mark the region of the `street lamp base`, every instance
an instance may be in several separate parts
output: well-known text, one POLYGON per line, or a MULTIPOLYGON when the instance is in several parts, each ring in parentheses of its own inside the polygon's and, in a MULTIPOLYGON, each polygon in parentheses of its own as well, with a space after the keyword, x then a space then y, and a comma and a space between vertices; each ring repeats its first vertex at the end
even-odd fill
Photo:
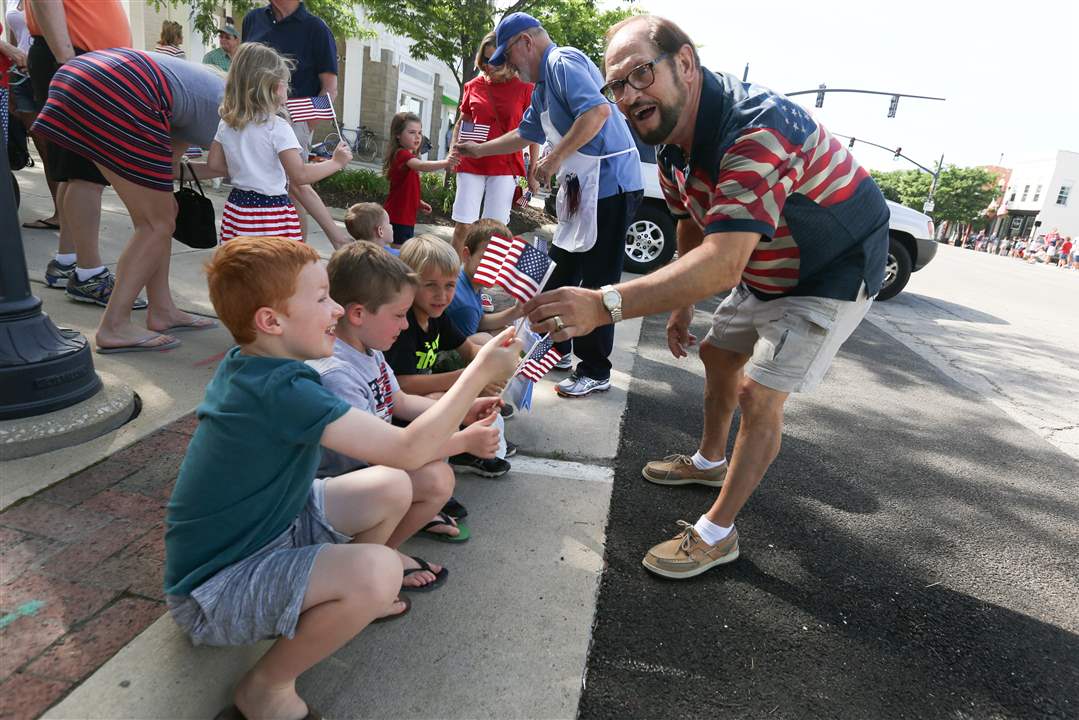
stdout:
POLYGON ((58 328, 40 308, 39 300, 38 307, 16 318, 6 317, 0 324, 0 420, 29 417, 55 411, 78 403, 92 396, 101 389, 102 383, 94 368, 90 344, 82 334, 68 329, 58 328))

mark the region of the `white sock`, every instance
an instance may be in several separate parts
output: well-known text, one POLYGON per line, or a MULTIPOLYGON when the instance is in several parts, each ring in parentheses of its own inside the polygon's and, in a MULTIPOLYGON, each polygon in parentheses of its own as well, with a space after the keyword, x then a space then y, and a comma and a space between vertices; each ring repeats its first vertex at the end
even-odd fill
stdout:
POLYGON ((76 253, 57 253, 53 256, 57 263, 64 265, 71 265, 75 263, 77 258, 76 253))
POLYGON ((724 458, 714 462, 704 458, 699 449, 692 457, 691 459, 695 467, 700 470, 710 470, 726 464, 726 459, 724 458))
POLYGON ((703 514, 693 526, 706 544, 715 545, 727 537, 732 531, 734 526, 726 527, 720 526, 713 523, 703 514))
POLYGON ((102 272, 106 268, 103 266, 99 266, 94 268, 88 268, 76 267, 76 273, 79 282, 83 282, 92 277, 102 272))

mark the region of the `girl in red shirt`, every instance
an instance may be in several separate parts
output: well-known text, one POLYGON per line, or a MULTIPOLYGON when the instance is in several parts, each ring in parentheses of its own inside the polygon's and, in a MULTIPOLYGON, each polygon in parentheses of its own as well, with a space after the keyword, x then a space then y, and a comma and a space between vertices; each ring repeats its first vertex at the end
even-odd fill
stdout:
POLYGON ((393 117, 390 127, 390 137, 385 154, 383 170, 390 183, 390 190, 384 205, 393 229, 393 247, 398 248, 413 236, 418 209, 430 214, 432 207, 421 199, 420 172, 443 170, 457 166, 457 159, 452 156, 443 160, 433 161, 420 160, 417 153, 423 141, 422 122, 416 114, 409 112, 401 112, 393 117))
MULTIPOLYGON (((497 45, 493 31, 483 38, 476 53, 475 64, 479 74, 464 85, 459 108, 459 120, 454 129, 453 142, 469 140, 476 142, 497 138, 517 128, 525 111, 531 103, 533 84, 524 82, 506 65, 499 67, 487 64, 497 45)), ((462 158, 457 171, 457 189, 452 215, 455 222, 454 246, 461 255, 465 237, 472 223, 481 218, 493 219, 508 225, 518 177, 525 175, 522 153, 518 152, 480 158, 462 158)), ((539 157, 539 145, 531 143, 528 154, 533 161, 539 157)), ((534 192, 539 188, 529 173, 529 188, 534 192)))

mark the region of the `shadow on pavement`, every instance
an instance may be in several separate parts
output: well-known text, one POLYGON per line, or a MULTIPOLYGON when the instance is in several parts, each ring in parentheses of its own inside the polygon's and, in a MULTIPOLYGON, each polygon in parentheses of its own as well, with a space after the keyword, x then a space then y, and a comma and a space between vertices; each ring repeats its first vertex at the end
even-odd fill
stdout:
POLYGON ((602 580, 594 636, 579 713, 582 718, 683 716, 892 718, 1074 717, 1079 710, 1079 585, 1074 558, 1079 539, 1079 503, 1074 492, 1075 463, 867 323, 860 326, 819 391, 790 400, 782 452, 738 520, 743 549, 740 561, 685 582, 664 581, 645 573, 639 562, 649 546, 674 535, 676 518, 694 521, 716 495, 708 488, 664 488, 642 481, 639 470, 646 460, 697 448, 704 372, 699 363, 674 367, 665 360, 664 317, 646 320, 624 423, 607 534, 607 570, 602 580))

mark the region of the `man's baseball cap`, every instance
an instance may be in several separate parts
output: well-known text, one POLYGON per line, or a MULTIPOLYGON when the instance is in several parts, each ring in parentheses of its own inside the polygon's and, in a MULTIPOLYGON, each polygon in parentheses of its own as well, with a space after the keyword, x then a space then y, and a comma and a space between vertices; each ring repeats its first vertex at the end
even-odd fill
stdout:
POLYGON ((234 25, 230 24, 224 24, 218 28, 218 34, 226 34, 238 38, 239 34, 234 25))
POLYGON ((505 57, 509 42, 517 35, 527 30, 542 25, 537 19, 524 12, 515 12, 503 18, 499 23, 495 31, 497 47, 490 60, 490 65, 499 66, 505 64, 505 57))

